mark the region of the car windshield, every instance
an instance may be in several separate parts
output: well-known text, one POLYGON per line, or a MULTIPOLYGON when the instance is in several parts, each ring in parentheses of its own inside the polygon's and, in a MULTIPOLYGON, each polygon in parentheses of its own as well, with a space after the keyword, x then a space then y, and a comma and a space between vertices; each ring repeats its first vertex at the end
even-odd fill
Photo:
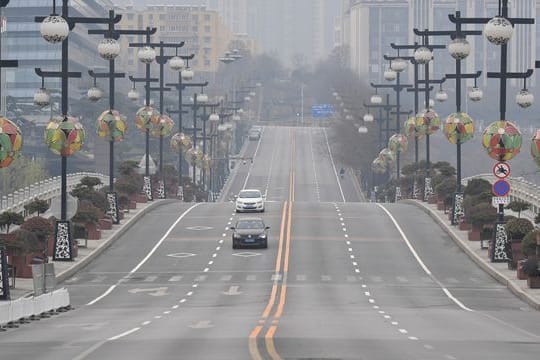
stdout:
POLYGON ((241 198, 259 198, 261 197, 261 193, 258 191, 241 191, 238 197, 241 198))
POLYGON ((249 220, 241 220, 236 223, 236 228, 239 229, 263 229, 265 226, 263 221, 261 220, 256 219, 253 219, 249 220))

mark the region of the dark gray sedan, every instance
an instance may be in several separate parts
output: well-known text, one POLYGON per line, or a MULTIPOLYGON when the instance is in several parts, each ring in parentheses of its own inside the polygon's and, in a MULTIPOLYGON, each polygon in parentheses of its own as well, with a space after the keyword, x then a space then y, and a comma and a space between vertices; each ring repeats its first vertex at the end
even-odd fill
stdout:
POLYGON ((250 217, 248 218, 242 218, 238 220, 234 226, 229 228, 233 230, 232 239, 232 245, 233 249, 237 249, 241 247, 255 247, 268 248, 268 236, 267 232, 270 227, 265 225, 264 221, 260 218, 256 217, 250 217))

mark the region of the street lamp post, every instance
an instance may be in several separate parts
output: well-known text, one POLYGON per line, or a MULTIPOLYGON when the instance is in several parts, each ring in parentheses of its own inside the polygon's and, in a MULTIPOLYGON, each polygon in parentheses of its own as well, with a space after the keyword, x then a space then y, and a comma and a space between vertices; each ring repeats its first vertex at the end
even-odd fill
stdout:
MULTIPOLYGON (((61 107, 63 122, 68 122, 68 82, 69 78, 81 78, 81 72, 69 72, 68 67, 69 53, 68 55, 69 42, 68 35, 70 30, 74 28, 78 23, 93 24, 107 24, 110 22, 109 18, 73 17, 69 16, 69 11, 68 0, 62 0, 62 16, 55 14, 57 1, 53 0, 53 14, 47 17, 39 16, 34 18, 35 22, 41 23, 41 34, 46 41, 53 43, 62 43, 61 60, 61 70, 57 72, 49 72, 43 71, 39 68, 34 69, 37 75, 43 77, 53 77, 61 79, 61 107)), ((73 258, 73 247, 70 223, 67 217, 67 155, 61 154, 61 213, 60 218, 55 225, 55 247, 53 259, 59 261, 71 261, 73 258)), ((120 17, 115 17, 116 22, 120 21, 120 17)), ((82 126, 79 130, 82 132, 82 126)))

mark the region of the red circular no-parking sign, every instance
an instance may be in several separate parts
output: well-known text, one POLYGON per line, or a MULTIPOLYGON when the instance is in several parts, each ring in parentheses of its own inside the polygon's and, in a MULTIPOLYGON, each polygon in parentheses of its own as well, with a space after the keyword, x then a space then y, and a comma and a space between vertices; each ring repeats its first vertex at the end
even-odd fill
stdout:
POLYGON ((505 180, 500 180, 496 181, 493 185, 492 189, 493 193, 494 194, 499 197, 503 197, 507 196, 510 191, 510 184, 505 180))

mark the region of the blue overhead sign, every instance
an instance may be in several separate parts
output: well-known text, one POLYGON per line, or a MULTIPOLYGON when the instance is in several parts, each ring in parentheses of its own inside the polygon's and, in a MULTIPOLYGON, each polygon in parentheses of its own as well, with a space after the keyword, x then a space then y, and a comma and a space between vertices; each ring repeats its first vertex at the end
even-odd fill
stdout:
POLYGON ((334 111, 333 105, 329 104, 320 104, 316 105, 312 105, 312 117, 315 118, 329 117, 333 115, 334 111))

